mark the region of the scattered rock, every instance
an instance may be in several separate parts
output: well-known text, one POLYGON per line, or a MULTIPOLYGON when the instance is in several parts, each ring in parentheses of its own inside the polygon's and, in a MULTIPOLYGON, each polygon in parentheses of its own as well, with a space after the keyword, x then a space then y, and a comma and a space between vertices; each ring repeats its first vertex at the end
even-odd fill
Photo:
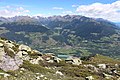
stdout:
POLYGON ((95 79, 91 76, 89 76, 84 79, 86 80, 93 80, 95 79))
POLYGON ((21 44, 18 49, 20 50, 18 51, 22 51, 31 52, 31 48, 28 46, 21 44))
POLYGON ((23 68, 19 68, 23 71, 25 71, 25 69, 23 68))
POLYGON ((54 57, 54 61, 58 63, 63 60, 59 59, 61 58, 56 57, 54 57))
POLYGON ((20 73, 23 73, 23 71, 20 71, 20 73))
POLYGON ((39 80, 40 78, 41 77, 37 76, 36 79, 39 80))
POLYGON ((45 80, 47 80, 47 77, 44 77, 45 80))
POLYGON ((38 75, 41 73, 36 73, 38 75))
POLYGON ((80 58, 74 57, 70 57, 65 60, 67 63, 70 63, 74 65, 78 65, 82 64, 82 60, 81 62, 80 58))
POLYGON ((21 58, 24 56, 22 55, 27 55, 28 53, 24 51, 20 51, 15 55, 17 55, 21 58))
POLYGON ((0 75, 3 75, 5 77, 11 76, 9 74, 5 73, 0 73, 0 75))
POLYGON ((3 43, 0 43, 0 47, 4 48, 2 47, 4 47, 3 43))
POLYGON ((16 55, 20 57, 21 59, 25 60, 29 60, 30 58, 27 52, 23 51, 19 51, 16 55))
POLYGON ((47 56, 46 61, 48 61, 52 58, 48 57, 47 56))
POLYGON ((45 76, 41 74, 40 77, 44 77, 45 76))
POLYGON ((92 70, 96 72, 98 72, 98 70, 94 65, 90 64, 86 65, 84 65, 85 67, 92 70))
POLYGON ((32 50, 31 54, 38 54, 36 55, 41 56, 44 55, 40 52, 36 50, 32 50))
POLYGON ((117 68, 120 68, 120 65, 119 64, 115 64, 116 69, 117 68))
POLYGON ((46 62, 50 63, 54 63, 54 60, 49 60, 46 62))
POLYGON ((4 46, 7 48, 12 48, 16 46, 12 43, 4 43, 4 46))
POLYGON ((63 76, 63 73, 59 71, 56 71, 56 74, 58 74, 62 76, 63 76))
POLYGON ((103 73, 104 78, 108 79, 112 79, 113 77, 114 76, 110 75, 103 73))
POLYGON ((35 64, 39 64, 40 59, 42 62, 43 60, 43 58, 39 56, 37 59, 34 59, 30 60, 30 63, 35 64))
POLYGON ((106 69, 106 64, 98 64, 97 66, 101 69, 106 69))

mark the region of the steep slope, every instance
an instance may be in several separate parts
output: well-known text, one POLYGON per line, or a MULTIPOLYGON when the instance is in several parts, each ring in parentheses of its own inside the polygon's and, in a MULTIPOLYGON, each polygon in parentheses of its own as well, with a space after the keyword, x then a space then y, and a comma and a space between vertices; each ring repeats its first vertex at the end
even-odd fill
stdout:
POLYGON ((5 28, 6 29, 2 29, 4 33, 0 35, 3 37, 7 38, 11 40, 14 40, 18 42, 18 41, 28 43, 26 44, 30 44, 31 41, 30 41, 29 37, 26 36, 34 33, 38 33, 45 34, 43 33, 47 34, 51 34, 53 32, 48 28, 39 24, 34 23, 33 21, 28 21, 30 20, 26 21, 27 20, 23 21, 25 20, 20 21, 22 20, 15 22, 4 23, 0 25, 1 28, 5 28), (9 30, 8 31, 6 34, 5 30, 9 30))
MULTIPOLYGON (((65 16, 58 16, 48 17, 48 18, 47 22, 48 21, 46 25, 51 29, 55 29, 56 31, 56 28, 61 28, 60 30, 62 35, 68 35, 72 33, 77 36, 79 36, 86 39, 98 39, 104 36, 109 36, 116 33, 115 30, 116 29, 117 29, 116 25, 114 23, 107 21, 103 19, 95 19, 82 16, 76 15, 67 15, 65 16)), ((42 22, 41 19, 40 21, 42 22)))
POLYGON ((81 20, 73 20, 69 25, 64 28, 65 29, 69 29, 70 31, 74 31, 75 33, 74 34, 83 38, 88 39, 93 39, 93 40, 97 38, 99 39, 104 36, 108 36, 112 35, 116 33, 115 30, 115 26, 111 26, 103 23, 102 22, 98 22, 94 20, 90 20, 86 21, 88 19, 84 20, 83 19, 83 23, 81 20))
POLYGON ((80 57, 76 57, 72 56, 65 59, 58 58, 54 53, 47 53, 43 54, 43 53, 36 50, 34 50, 28 46, 23 44, 18 44, 12 41, 2 38, 0 38, 0 80, 58 80, 56 79, 63 80, 76 80, 74 79, 81 80, 87 80, 91 79, 100 80, 108 80, 106 79, 113 80, 119 80, 120 72, 119 74, 120 68, 120 61, 101 55, 90 56, 89 58, 81 60, 80 57))
POLYGON ((35 24, 31 22, 14 22, 10 23, 5 23, 0 26, 4 27, 9 30, 15 32, 25 31, 26 32, 47 32, 49 29, 47 27, 40 25, 35 24))

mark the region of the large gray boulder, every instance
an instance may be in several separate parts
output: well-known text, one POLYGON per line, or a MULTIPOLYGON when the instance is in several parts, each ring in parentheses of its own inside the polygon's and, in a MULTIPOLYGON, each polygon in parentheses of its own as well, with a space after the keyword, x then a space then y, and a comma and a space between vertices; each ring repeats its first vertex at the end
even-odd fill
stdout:
POLYGON ((1 63, 0 64, 0 68, 5 71, 9 71, 12 70, 13 71, 19 69, 19 66, 22 65, 23 61, 23 60, 16 56, 13 58, 12 58, 9 56, 5 54, 3 57, 3 59, 1 63))

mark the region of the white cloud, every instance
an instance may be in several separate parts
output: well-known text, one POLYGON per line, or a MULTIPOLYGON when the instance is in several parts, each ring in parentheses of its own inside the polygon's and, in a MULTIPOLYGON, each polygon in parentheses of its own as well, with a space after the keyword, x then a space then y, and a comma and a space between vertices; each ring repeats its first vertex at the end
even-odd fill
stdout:
POLYGON ((6 7, 2 7, 2 10, 0 7, 0 18, 1 16, 4 17, 10 17, 22 15, 28 15, 26 14, 30 12, 30 11, 25 9, 22 7, 16 7, 8 6, 4 6, 6 7))
POLYGON ((72 5, 72 7, 78 7, 80 5, 72 5))
POLYGON ((63 10, 63 8, 59 7, 54 7, 51 9, 58 10, 63 10))
POLYGON ((40 16, 41 17, 47 17, 54 16, 50 13, 46 14, 42 14, 41 13, 32 15, 34 17, 40 16))
POLYGON ((36 15, 32 15, 35 16, 45 17, 45 14, 34 14, 36 15))
POLYGON ((67 10, 68 11, 64 11, 60 14, 61 16, 68 15, 79 15, 77 13, 73 11, 67 10))
POLYGON ((7 6, 5 7, 9 9, 10 7, 11 6, 7 6))
POLYGON ((25 10, 24 9, 23 7, 19 7, 15 9, 19 11, 25 10))
POLYGON ((110 4, 95 3, 94 3, 90 5, 83 5, 79 6, 76 10, 80 15, 88 16, 89 17, 102 18, 112 21, 116 22, 120 22, 120 16, 119 18, 120 14, 120 0, 117 0, 117 1, 110 4))
POLYGON ((73 14, 73 12, 71 11, 66 11, 62 12, 62 14, 73 14))

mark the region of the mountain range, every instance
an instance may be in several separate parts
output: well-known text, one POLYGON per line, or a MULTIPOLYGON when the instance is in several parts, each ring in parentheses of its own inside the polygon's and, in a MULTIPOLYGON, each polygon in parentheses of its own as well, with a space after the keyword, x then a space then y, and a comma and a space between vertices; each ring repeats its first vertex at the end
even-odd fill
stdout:
POLYGON ((78 15, 66 15, 64 16, 60 16, 44 17, 36 16, 38 17, 20 16, 16 16, 11 18, 7 18, 1 17, 0 20, 0 36, 8 39, 13 40, 19 43, 23 43, 28 45, 35 49, 36 49, 43 52, 51 52, 57 54, 66 54, 80 56, 87 56, 91 54, 100 54, 105 55, 116 58, 120 58, 120 48, 119 50, 120 42, 120 30, 118 26, 114 23, 100 18, 96 19, 78 15))

